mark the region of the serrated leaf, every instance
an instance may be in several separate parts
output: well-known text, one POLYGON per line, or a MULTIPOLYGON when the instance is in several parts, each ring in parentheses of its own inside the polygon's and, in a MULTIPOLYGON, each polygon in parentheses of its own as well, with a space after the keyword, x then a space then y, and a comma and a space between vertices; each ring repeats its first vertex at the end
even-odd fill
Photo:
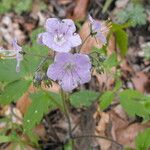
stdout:
POLYGON ((5 105, 10 103, 13 102, 17 101, 28 89, 31 84, 31 80, 18 80, 13 82, 12 82, 6 85, 4 89, 4 90, 0 96, 0 104, 4 104, 5 105))
POLYGON ((143 132, 138 134, 138 136, 137 136, 135 141, 136 145, 136 150, 148 150, 150 147, 150 128, 147 129, 143 131, 145 132, 143 132))
POLYGON ((48 109, 53 109, 57 107, 58 106, 57 103, 61 105, 60 96, 60 95, 50 92, 40 91, 40 92, 32 94, 30 97, 31 97, 32 102, 28 109, 28 110, 25 115, 24 118, 23 124, 24 128, 24 131, 29 134, 30 134, 31 131, 35 126, 37 124, 42 120, 43 115, 47 113, 50 110, 48 109))
POLYGON ((137 115, 141 117, 146 118, 150 115, 149 114, 145 107, 143 103, 139 101, 143 98, 143 95, 137 91, 129 89, 127 90, 122 91, 124 92, 119 93, 120 101, 120 102, 122 106, 127 112, 130 116, 134 116, 137 115))
POLYGON ((87 90, 83 90, 83 91, 76 92, 71 95, 70 97, 70 101, 72 105, 73 106, 78 108, 79 107, 89 107, 92 103, 93 101, 94 103, 95 99, 96 101, 99 95, 99 93, 97 92, 87 90))
POLYGON ((109 106, 115 97, 115 95, 113 91, 108 91, 103 94, 102 95, 99 100, 100 100, 100 108, 104 110, 105 109, 109 106))
POLYGON ((145 10, 143 6, 139 4, 133 5, 133 3, 129 3, 126 8, 118 13, 117 14, 117 21, 120 23, 124 23, 128 21, 131 22, 131 26, 135 27, 137 25, 142 25, 146 24, 146 15, 145 10))

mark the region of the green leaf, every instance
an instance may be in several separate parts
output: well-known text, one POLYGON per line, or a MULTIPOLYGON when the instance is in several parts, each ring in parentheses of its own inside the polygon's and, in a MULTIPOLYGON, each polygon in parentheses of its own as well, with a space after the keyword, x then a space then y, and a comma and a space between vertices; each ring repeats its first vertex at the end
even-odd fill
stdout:
POLYGON ((32 0, 24 0, 26 1, 22 0, 19 0, 18 3, 16 3, 15 7, 14 5, 15 12, 20 14, 25 11, 26 12, 30 11, 32 6, 32 0))
POLYGON ((106 55, 106 50, 104 46, 102 48, 94 47, 92 48, 92 52, 96 52, 102 55, 106 55))
POLYGON ((87 90, 83 90, 78 92, 73 93, 70 97, 70 99, 72 106, 79 108, 77 107, 84 107, 82 106, 89 107, 92 103, 93 101, 94 103, 95 99, 96 101, 99 95, 99 93, 97 92, 87 90))
POLYGON ((115 84, 115 86, 113 90, 114 91, 116 91, 120 89, 122 85, 122 81, 119 79, 118 78, 115 84))
POLYGON ((28 110, 25 115, 24 118, 23 124, 24 128, 24 131, 29 134, 30 134, 31 131, 35 126, 36 125, 41 121, 44 114, 48 113, 49 109, 53 109, 57 107, 57 103, 58 104, 60 103, 61 106, 60 96, 60 95, 50 92, 40 91, 36 93, 35 93, 30 96, 32 101, 31 105, 29 106, 28 110))
POLYGON ((133 3, 129 3, 125 9, 120 11, 121 12, 117 13, 117 22, 120 23, 124 23, 128 21, 131 22, 131 26, 134 27, 137 25, 145 25, 146 23, 147 16, 146 15, 144 7, 140 4, 136 4, 134 5, 133 3))
POLYGON ((15 80, 19 79, 24 76, 24 72, 22 70, 18 73, 16 73, 16 61, 15 59, 13 60, 0 60, 0 66, 1 70, 0 75, 0 81, 11 82, 15 80))
POLYGON ((65 150, 72 150, 73 149, 72 145, 72 141, 70 139, 69 142, 65 144, 64 149, 65 150))
POLYGON ((143 131, 145 132, 143 132, 138 134, 138 136, 137 136, 135 141, 136 145, 136 150, 148 150, 150 147, 150 128, 147 129, 143 131))
POLYGON ((108 91, 103 94, 102 95, 100 98, 100 108, 104 110, 105 109, 109 106, 114 99, 115 97, 115 95, 113 91, 108 91))
POLYGON ((142 100, 143 96, 142 94, 134 90, 129 89, 127 90, 122 91, 124 92, 119 93, 120 101, 120 102, 122 106, 127 112, 130 116, 134 116, 137 115, 141 117, 146 118, 150 115, 149 114, 144 105, 140 100, 142 100))
POLYGON ((117 57, 115 53, 113 53, 104 61, 103 65, 104 65, 106 69, 111 69, 112 67, 116 67, 118 64, 117 57))
POLYGON ((7 12, 11 9, 12 5, 12 1, 10 0, 1 0, 0 3, 0 14, 3 14, 7 12))
POLYGON ((128 36, 126 32, 122 29, 117 29, 119 30, 116 30, 114 34, 115 34, 116 40, 117 43, 120 50, 121 55, 124 56, 126 55, 128 47, 128 36))
POLYGON ((6 85, 4 89, 4 90, 0 96, 0 104, 4 104, 5 105, 10 103, 13 102, 17 101, 28 89, 31 84, 31 80, 18 80, 13 82, 12 82, 6 85))
POLYGON ((12 141, 12 137, 10 136, 0 135, 0 143, 4 143, 11 142, 12 141))

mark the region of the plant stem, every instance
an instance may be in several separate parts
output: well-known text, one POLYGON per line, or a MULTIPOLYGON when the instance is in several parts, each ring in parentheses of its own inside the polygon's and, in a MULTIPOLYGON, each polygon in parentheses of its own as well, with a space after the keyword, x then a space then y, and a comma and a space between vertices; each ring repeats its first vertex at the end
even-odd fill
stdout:
POLYGON ((72 136, 71 131, 71 123, 69 111, 66 103, 67 99, 67 95, 61 88, 61 95, 64 109, 64 112, 68 122, 69 138, 73 137, 72 136))
POLYGON ((36 70, 37 71, 40 69, 47 60, 49 57, 50 56, 48 56, 44 57, 44 58, 39 65, 36 70))
POLYGON ((79 53, 82 47, 90 36, 91 36, 91 32, 90 35, 89 33, 85 39, 84 39, 78 52, 79 53))

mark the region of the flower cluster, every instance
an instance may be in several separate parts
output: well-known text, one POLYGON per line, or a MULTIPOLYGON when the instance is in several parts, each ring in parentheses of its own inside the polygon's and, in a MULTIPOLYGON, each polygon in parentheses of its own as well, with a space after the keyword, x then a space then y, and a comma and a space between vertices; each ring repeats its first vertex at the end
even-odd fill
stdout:
MULTIPOLYGON (((57 52, 54 61, 54 63, 49 66, 47 72, 47 76, 54 81, 57 81, 64 91, 71 91, 80 85, 81 85, 90 81, 91 79, 91 67, 92 67, 89 56, 85 54, 81 54, 77 53, 74 54, 70 53, 71 49, 80 45, 81 45, 82 42, 80 37, 79 34, 75 33, 76 29, 76 27, 74 23, 71 19, 66 19, 60 20, 56 18, 48 18, 45 25, 46 31, 46 32, 38 34, 38 40, 37 38, 38 43, 44 45, 57 52)), ((90 16, 90 21, 92 28, 92 33, 96 33, 96 37, 100 39, 103 43, 104 44, 106 43, 106 39, 102 32, 101 31, 101 25, 90 16)))
MULTIPOLYGON (((50 18, 46 20, 45 26, 46 32, 40 33, 38 36, 37 42, 50 48, 51 49, 56 52, 55 55, 54 63, 49 66, 47 72, 47 76, 54 81, 57 81, 60 85, 64 91, 71 91, 80 85, 81 85, 90 81, 91 79, 91 66, 92 68, 91 62, 89 56, 85 54, 77 53, 73 54, 70 52, 72 48, 74 48, 83 44, 81 39, 78 33, 76 33, 76 27, 74 23, 71 19, 66 19, 60 20, 56 18, 50 18)), ((12 40, 13 50, 5 50, 2 48, 0 48, 0 54, 5 54, 5 56, 7 52, 8 57, 15 58, 16 58, 17 63, 16 68, 16 72, 20 72, 20 63, 23 59, 23 56, 22 47, 19 46, 16 39, 12 40)), ((103 33, 104 29, 100 23, 92 18, 90 15, 89 18, 91 29, 91 36, 95 36, 98 39, 104 44, 106 44, 106 38, 103 33)))

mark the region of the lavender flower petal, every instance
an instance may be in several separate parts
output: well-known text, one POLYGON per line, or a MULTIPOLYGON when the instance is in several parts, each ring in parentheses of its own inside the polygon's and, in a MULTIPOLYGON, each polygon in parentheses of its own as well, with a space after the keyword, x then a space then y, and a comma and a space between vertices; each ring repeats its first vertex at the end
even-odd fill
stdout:
POLYGON ((104 44, 108 43, 107 42, 106 37, 105 37, 103 32, 106 32, 102 30, 104 29, 101 28, 103 28, 101 23, 100 22, 95 20, 89 15, 88 19, 89 17, 89 21, 92 27, 92 33, 95 33, 93 34, 97 33, 96 34, 95 37, 104 44))
POLYGON ((64 91, 68 91, 68 92, 73 90, 74 89, 78 86, 77 83, 77 82, 74 77, 74 73, 73 75, 70 71, 69 73, 65 73, 64 77, 62 79, 59 83, 62 87, 62 88, 64 91))
POLYGON ((39 35, 38 42, 39 44, 43 44, 55 51, 60 52, 69 52, 71 49, 72 48, 77 46, 81 44, 81 39, 79 35, 74 33, 76 30, 75 24, 74 23, 71 19, 67 19, 59 20, 55 18, 48 18, 46 22, 46 28, 47 32, 40 34, 39 35))
POLYGON ((76 28, 74 22, 70 19, 63 19, 62 22, 64 24, 67 31, 69 33, 73 34, 76 30, 76 28))
POLYGON ((81 38, 80 38, 79 34, 75 34, 69 38, 69 40, 71 44, 72 47, 75 47, 81 44, 82 42, 81 38))
POLYGON ((37 42, 39 44, 44 45, 43 40, 43 36, 42 38, 43 34, 44 33, 40 33, 39 35, 38 33, 37 42))
POLYGON ((101 33, 97 33, 96 38, 102 42, 104 44, 108 43, 107 42, 106 37, 101 33))
POLYGON ((13 39, 12 43, 13 47, 16 52, 16 62, 17 60, 16 70, 17 74, 20 70, 20 63, 23 59, 22 53, 21 55, 20 52, 22 51, 22 47, 20 47, 17 43, 17 39, 13 39))
POLYGON ((46 22, 45 27, 48 32, 53 33, 55 32, 55 30, 59 29, 60 24, 60 20, 56 18, 50 18, 46 20, 46 22))
POLYGON ((50 65, 47 71, 47 76, 51 79, 58 82, 61 86, 64 91, 70 91, 77 87, 79 84, 83 84, 89 82, 91 78, 91 73, 90 71, 91 67, 91 63, 89 58, 88 55, 82 54, 61 53, 60 53, 59 53, 55 56, 54 63, 51 65, 50 65))

